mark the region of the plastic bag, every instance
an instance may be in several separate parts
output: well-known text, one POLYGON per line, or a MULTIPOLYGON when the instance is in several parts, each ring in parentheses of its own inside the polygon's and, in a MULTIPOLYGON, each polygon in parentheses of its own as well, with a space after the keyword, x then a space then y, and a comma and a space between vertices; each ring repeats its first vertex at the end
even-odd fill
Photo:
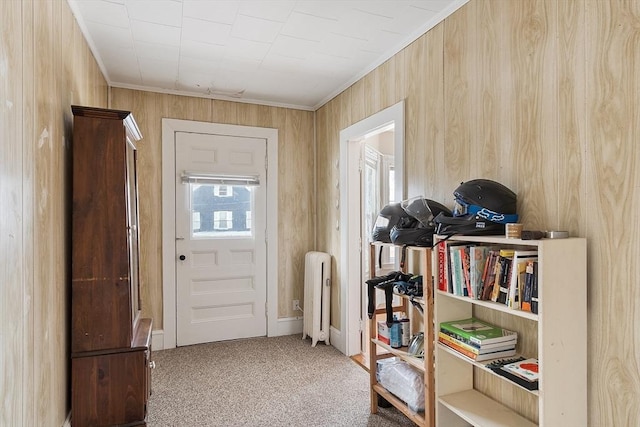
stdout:
POLYGON ((411 411, 417 412, 424 411, 425 395, 423 374, 415 369, 409 364, 397 358, 390 358, 378 361, 376 374, 378 381, 383 387, 406 403, 411 411))

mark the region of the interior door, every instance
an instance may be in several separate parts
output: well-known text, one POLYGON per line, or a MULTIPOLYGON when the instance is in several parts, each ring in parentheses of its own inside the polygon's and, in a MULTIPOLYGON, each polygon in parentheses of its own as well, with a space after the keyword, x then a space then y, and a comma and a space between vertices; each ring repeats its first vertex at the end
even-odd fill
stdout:
POLYGON ((208 342, 266 335, 266 175, 266 140, 261 138, 182 132, 175 132, 176 192, 176 341, 178 346, 208 342))

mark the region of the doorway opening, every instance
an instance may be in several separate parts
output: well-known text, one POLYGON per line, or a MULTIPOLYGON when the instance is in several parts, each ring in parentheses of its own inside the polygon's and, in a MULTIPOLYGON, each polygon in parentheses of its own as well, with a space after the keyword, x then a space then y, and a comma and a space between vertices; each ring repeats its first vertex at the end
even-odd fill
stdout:
POLYGON ((364 345, 367 334, 366 295, 363 291, 368 267, 368 250, 362 250, 368 247, 370 232, 378 212, 387 202, 403 200, 405 194, 404 171, 404 102, 400 101, 396 104, 344 129, 340 133, 340 201, 341 211, 340 232, 341 236, 340 299, 341 333, 334 341, 337 348, 349 356, 361 355, 369 347, 364 345), (380 140, 389 140, 383 144, 379 144, 380 140))

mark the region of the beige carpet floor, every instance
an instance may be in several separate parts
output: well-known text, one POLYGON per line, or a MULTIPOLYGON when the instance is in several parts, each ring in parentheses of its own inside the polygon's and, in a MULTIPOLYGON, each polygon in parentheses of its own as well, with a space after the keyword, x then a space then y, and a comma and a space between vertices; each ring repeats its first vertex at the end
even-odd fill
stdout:
POLYGON ((271 338, 257 338, 196 345, 154 352, 152 358, 156 364, 152 378, 152 394, 149 404, 148 426, 152 427, 203 426, 209 427, 220 426, 319 427, 358 426, 381 427, 415 425, 394 408, 380 408, 378 414, 370 414, 368 373, 334 348, 321 342, 312 348, 310 339, 301 340, 301 334, 271 338))

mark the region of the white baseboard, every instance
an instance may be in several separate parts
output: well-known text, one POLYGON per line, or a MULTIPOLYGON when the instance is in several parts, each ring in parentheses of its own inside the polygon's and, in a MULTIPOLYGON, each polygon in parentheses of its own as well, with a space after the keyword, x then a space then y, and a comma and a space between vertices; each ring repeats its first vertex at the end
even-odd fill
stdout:
MULTIPOLYGON (((289 318, 281 318, 277 320, 277 330, 270 332, 268 336, 280 336, 297 334, 301 334, 303 329, 303 321, 302 317, 293 317, 289 318)), ((154 330, 152 333, 152 350, 155 351, 166 349, 164 345, 164 330, 154 330)))
POLYGON ((331 326, 330 329, 330 340, 332 345, 343 354, 346 354, 345 342, 344 342, 341 331, 331 326))
POLYGON ((154 351, 159 350, 163 350, 164 348, 164 331, 162 330, 153 330, 152 333, 151 343, 153 352, 154 351))
POLYGON ((70 418, 71 420, 71 412, 69 412, 63 424, 62 423, 62 427, 71 427, 70 418))
POLYGON ((302 334, 303 326, 303 321, 302 317, 292 317, 290 318, 279 318, 277 321, 277 327, 276 331, 270 331, 269 336, 278 336, 298 334, 302 334))

